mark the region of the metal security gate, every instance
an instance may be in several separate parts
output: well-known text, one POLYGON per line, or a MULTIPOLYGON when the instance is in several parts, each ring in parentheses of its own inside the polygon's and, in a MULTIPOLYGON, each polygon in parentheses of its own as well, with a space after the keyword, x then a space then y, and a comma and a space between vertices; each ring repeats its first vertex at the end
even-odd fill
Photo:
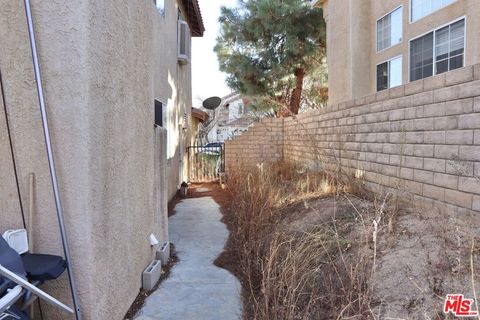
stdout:
POLYGON ((188 166, 189 182, 195 183, 208 182, 213 182, 219 180, 220 174, 224 172, 225 166, 225 149, 224 144, 216 144, 212 146, 207 145, 205 146, 191 146, 187 148, 188 152, 188 166))

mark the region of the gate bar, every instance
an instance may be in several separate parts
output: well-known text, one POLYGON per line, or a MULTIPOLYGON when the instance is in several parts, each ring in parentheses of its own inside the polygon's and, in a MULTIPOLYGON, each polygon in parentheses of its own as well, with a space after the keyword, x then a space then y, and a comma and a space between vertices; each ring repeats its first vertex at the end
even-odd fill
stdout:
POLYGON ((56 210, 61 236, 64 254, 68 272, 68 276, 72 298, 74 306, 76 319, 81 320, 80 308, 71 264, 70 252, 65 227, 63 213, 55 166, 51 141, 45 104, 44 94, 40 69, 36 43, 35 34, 31 10, 30 0, 24 0, 28 29, 31 47, 34 70, 36 80, 39 103, 45 140, 52 186, 55 200, 56 210))

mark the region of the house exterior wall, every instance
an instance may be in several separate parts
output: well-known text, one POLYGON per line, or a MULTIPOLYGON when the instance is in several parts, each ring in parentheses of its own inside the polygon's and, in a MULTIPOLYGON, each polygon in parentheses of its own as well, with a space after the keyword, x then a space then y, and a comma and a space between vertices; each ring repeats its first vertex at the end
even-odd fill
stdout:
POLYGON ((243 166, 255 165, 261 162, 290 161, 316 169, 329 169, 340 166, 348 172, 363 176, 368 185, 377 190, 394 190, 405 199, 412 199, 412 204, 463 214, 478 214, 480 210, 480 65, 477 64, 384 91, 381 95, 375 94, 284 119, 266 120, 256 124, 240 137, 226 143, 226 164, 227 174, 243 166))
POLYGON ((457 0, 451 4, 414 22, 410 22, 410 0, 367 0, 363 1, 351 0, 329 0, 325 1, 318 1, 318 5, 323 5, 325 18, 327 23, 327 56, 329 79, 329 102, 334 104, 368 95, 376 92, 376 65, 401 55, 403 59, 403 84, 409 83, 409 43, 411 39, 415 38, 462 17, 466 18, 466 33, 465 66, 480 63, 480 7, 476 0, 457 0), (403 6, 403 37, 402 42, 377 53, 376 44, 376 21, 399 6, 403 6))
MULTIPOLYGON (((180 180, 182 154, 180 137, 188 138, 188 124, 183 119, 190 119, 191 97, 191 65, 181 66, 177 63, 177 23, 179 6, 175 0, 165 0, 165 16, 160 15, 152 1, 79 0, 72 3, 31 0, 48 114, 67 231, 70 242, 74 275, 76 280, 84 319, 122 319, 141 288, 141 272, 155 256, 147 238, 153 232, 161 242, 168 240, 167 200, 173 195, 180 180), (169 109, 169 127, 168 142, 171 152, 167 160, 166 148, 167 132, 161 128, 154 128, 154 97, 164 101, 169 109)), ((33 231, 35 252, 63 255, 51 187, 25 16, 23 1, 0 0, 0 62, 23 203, 26 211, 28 207, 28 174, 35 173, 33 231)), ((0 104, 0 229, 23 228, 5 124, 5 114, 0 104)), ((65 273, 60 279, 46 284, 43 288, 66 303, 70 303, 68 281, 65 273)), ((68 315, 43 303, 44 317, 48 319, 69 319, 68 315)))
POLYGON ((262 115, 255 115, 255 113, 246 109, 247 107, 245 104, 244 99, 238 94, 232 94, 223 98, 223 102, 217 110, 215 110, 215 123, 208 132, 208 142, 224 142, 242 134, 254 121, 262 115))

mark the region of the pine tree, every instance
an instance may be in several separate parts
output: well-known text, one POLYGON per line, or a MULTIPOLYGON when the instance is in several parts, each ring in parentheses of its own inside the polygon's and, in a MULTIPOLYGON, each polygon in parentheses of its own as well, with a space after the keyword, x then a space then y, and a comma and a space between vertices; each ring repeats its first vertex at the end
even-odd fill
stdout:
POLYGON ((246 95, 260 98, 260 105, 276 105, 279 114, 298 114, 301 104, 304 78, 324 61, 326 29, 322 9, 318 8, 312 8, 305 0, 240 0, 237 7, 233 8, 223 7, 219 21, 221 25, 221 32, 215 48, 220 64, 221 70, 228 74, 227 83, 233 89, 246 95))

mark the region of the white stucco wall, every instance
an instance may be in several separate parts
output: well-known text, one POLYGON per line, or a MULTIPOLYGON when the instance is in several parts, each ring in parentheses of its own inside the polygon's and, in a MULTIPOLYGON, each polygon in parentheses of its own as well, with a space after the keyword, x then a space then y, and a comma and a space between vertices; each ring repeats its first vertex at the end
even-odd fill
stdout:
MULTIPOLYGON (((176 57, 178 4, 173 0, 165 0, 165 18, 159 14, 151 1, 78 0, 73 3, 32 0, 32 5, 55 155, 65 214, 66 228, 70 239, 74 272, 78 287, 84 319, 121 319, 137 295, 141 285, 141 273, 155 254, 148 242, 149 233, 155 233, 161 242, 168 238, 166 200, 173 195, 179 182, 180 162, 179 124, 185 112, 190 120, 191 83, 190 65, 178 66, 176 57), (173 157, 167 161, 164 146, 166 133, 160 128, 154 128, 154 97, 168 104, 172 131, 169 135, 173 157)), ((0 0, 0 66, 2 70, 22 197, 27 208, 28 173, 35 172, 34 248, 36 252, 62 254, 51 189, 35 86, 23 1, 0 0)), ((0 231, 22 226, 2 107, 0 109, 0 231)), ((63 301, 70 302, 66 275, 43 288, 63 301)), ((46 319, 69 319, 66 315, 43 304, 46 319)))

